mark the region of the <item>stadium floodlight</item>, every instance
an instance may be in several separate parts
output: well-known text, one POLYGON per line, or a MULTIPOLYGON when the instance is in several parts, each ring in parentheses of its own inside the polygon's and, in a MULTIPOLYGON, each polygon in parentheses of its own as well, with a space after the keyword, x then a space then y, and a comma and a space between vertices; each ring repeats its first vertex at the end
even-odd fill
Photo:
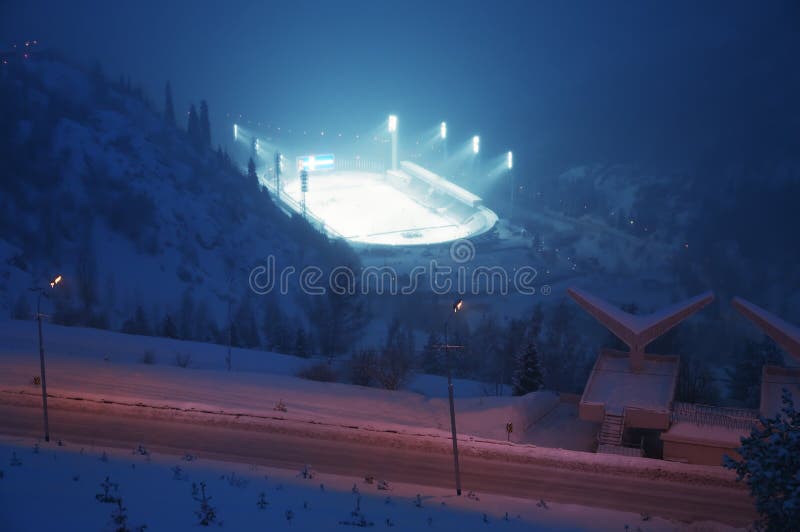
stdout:
POLYGON ((392 170, 397 170, 398 154, 398 137, 397 126, 398 120, 396 115, 390 115, 388 119, 388 129, 391 134, 391 166, 392 170))
POLYGON ((507 165, 507 169, 509 170, 513 169, 513 155, 512 151, 508 151, 507 154, 506 161, 507 165))
POLYGON ((440 138, 444 141, 447 137, 447 126, 446 122, 441 122, 440 127, 440 138))
POLYGON ((233 128, 234 140, 238 140, 238 125, 234 123, 233 128))
POLYGON ((477 136, 473 136, 472 141, 472 148, 473 154, 478 154, 480 149, 480 137, 476 135, 477 136))

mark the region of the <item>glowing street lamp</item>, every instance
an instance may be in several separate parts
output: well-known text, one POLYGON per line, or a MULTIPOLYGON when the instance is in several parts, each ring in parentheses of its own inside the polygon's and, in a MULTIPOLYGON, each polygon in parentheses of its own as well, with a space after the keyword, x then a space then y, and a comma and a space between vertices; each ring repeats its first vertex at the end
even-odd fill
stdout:
POLYGON ((397 147, 398 141, 397 134, 397 128, 398 120, 396 115, 390 115, 388 119, 388 130, 391 134, 391 160, 392 170, 397 170, 397 147))
POLYGON ((480 149, 480 137, 476 135, 477 136, 473 136, 472 141, 472 148, 473 154, 477 155, 479 153, 480 149))
POLYGON ((450 347, 458 348, 462 346, 450 346, 448 342, 448 327, 451 317, 462 309, 463 305, 463 299, 459 298, 454 303, 452 307, 453 311, 448 316, 444 325, 444 339, 445 361, 447 365, 448 392, 453 450, 455 479, 456 483, 457 495, 462 495, 460 473, 458 453, 456 424, 454 402, 454 389, 452 379, 451 362, 449 358, 449 351, 450 347))
POLYGON ((507 168, 509 170, 513 169, 513 154, 510 150, 509 152, 508 150, 506 158, 507 168))
MULTIPOLYGON (((39 343, 40 361, 41 381, 43 408, 43 414, 45 437, 45 441, 49 441, 49 428, 46 385, 45 358, 43 343, 41 301, 42 294, 48 297, 43 287, 39 287, 31 289, 37 292, 37 315, 39 343)), ((49 283, 50 288, 53 289, 62 282, 63 278, 60 274, 49 283)))
POLYGON ((234 140, 238 140, 238 125, 236 124, 233 125, 233 130, 234 140))

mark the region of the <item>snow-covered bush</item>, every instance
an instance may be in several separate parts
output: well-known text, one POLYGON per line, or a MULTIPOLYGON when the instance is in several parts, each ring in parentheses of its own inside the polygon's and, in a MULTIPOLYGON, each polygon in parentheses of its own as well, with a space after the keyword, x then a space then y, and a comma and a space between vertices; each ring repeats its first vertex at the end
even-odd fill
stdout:
POLYGON ((150 349, 146 349, 143 354, 141 361, 144 364, 148 365, 152 365, 156 363, 156 358, 154 350, 150 349))
POLYGON ((194 512, 201 526, 208 526, 216 521, 217 517, 216 509, 210 504, 211 496, 206 495, 205 490, 206 486, 205 482, 200 482, 199 487, 199 491, 196 484, 192 483, 192 492, 194 500, 200 503, 200 508, 194 512))
POLYGON ((330 363, 323 361, 300 369, 297 373, 297 376, 304 379, 321 382, 336 382, 336 375, 330 363))
POLYGON ((175 353, 175 365, 182 368, 188 368, 191 363, 191 355, 187 353, 175 353))
POLYGON ((756 526, 761 529, 772 531, 795 530, 800 520, 800 412, 796 410, 790 393, 784 389, 782 399, 782 410, 772 418, 760 418, 760 426, 754 427, 747 438, 742 438, 742 445, 738 450, 742 460, 736 460, 728 456, 724 456, 724 466, 737 472, 737 480, 745 480, 755 501, 756 508, 761 518, 756 526))

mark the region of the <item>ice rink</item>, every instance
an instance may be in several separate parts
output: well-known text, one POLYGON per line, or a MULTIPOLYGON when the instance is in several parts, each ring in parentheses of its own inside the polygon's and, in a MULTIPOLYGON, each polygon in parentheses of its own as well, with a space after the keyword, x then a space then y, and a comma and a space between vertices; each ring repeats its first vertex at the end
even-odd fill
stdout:
MULTIPOLYGON (((414 245, 440 243, 470 236, 470 230, 442 212, 437 212, 422 205, 409 196, 385 182, 383 175, 378 173, 336 171, 338 172, 310 174, 306 200, 307 210, 315 217, 324 221, 327 227, 348 240, 356 242, 385 245, 414 245)), ((300 204, 302 197, 299 179, 292 179, 286 183, 283 192, 300 204)))

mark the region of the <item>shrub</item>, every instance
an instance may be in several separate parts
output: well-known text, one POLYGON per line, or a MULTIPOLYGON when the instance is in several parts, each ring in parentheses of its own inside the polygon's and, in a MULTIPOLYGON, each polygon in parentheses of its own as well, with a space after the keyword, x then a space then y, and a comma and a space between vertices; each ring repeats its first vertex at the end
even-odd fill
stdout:
POLYGON ((156 358, 154 350, 150 349, 146 349, 141 359, 141 363, 148 365, 152 365, 156 363, 156 358))
POLYGON ((368 349, 354 353, 351 359, 350 372, 350 379, 353 385, 369 386, 373 385, 377 368, 377 355, 374 349, 368 349))
POLYGON ((182 368, 186 368, 190 366, 191 360, 191 355, 186 353, 175 353, 175 365, 182 368))
POLYGON ((319 362, 306 367, 297 372, 297 377, 320 382, 336 382, 336 376, 330 363, 326 362, 319 362))

